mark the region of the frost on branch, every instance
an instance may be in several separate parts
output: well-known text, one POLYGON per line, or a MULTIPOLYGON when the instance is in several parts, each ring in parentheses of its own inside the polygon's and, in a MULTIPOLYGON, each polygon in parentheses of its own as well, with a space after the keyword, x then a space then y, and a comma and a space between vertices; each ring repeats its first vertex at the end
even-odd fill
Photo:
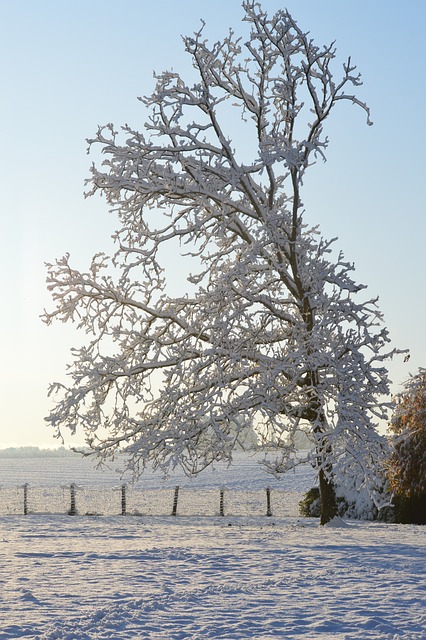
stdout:
POLYGON ((368 107, 353 94, 362 82, 349 58, 337 76, 335 45, 318 47, 285 10, 268 17, 256 2, 245 1, 243 7, 250 32, 245 41, 232 33, 212 46, 204 37, 203 30, 183 40, 197 79, 190 85, 176 72, 158 73, 153 94, 141 100, 150 115, 141 133, 125 125, 118 133, 112 125, 103 126, 89 143, 103 150, 103 165, 92 167, 89 195, 100 192, 118 219, 115 256, 96 255, 87 274, 72 269, 68 255, 48 267, 48 283, 56 308, 44 315, 45 320, 75 321, 88 335, 87 345, 75 352, 69 386, 51 385, 57 402, 48 419, 60 437, 64 429, 82 429, 92 450, 102 459, 126 451, 129 467, 139 474, 148 463, 164 471, 178 464, 193 474, 219 459, 229 460, 250 423, 256 429, 259 443, 276 450, 276 457, 268 457, 270 470, 278 474, 296 464, 294 438, 299 429, 308 427, 314 450, 306 455, 318 469, 324 522, 334 516, 335 486, 349 477, 375 495, 385 443, 376 430, 376 422, 386 417, 389 383, 384 361, 394 355, 375 300, 363 297, 364 288, 352 279, 353 268, 318 231, 305 225, 301 191, 305 171, 326 153, 325 121, 339 102, 352 102, 369 116, 368 107), (178 247, 189 262, 187 295, 176 297, 168 286, 164 258, 178 247), (232 114, 237 112, 241 126, 236 125, 232 114))

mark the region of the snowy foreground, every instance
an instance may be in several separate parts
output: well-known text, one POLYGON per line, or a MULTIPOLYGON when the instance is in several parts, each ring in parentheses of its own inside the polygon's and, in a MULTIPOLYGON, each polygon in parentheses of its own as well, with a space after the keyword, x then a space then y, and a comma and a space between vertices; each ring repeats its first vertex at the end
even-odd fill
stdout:
POLYGON ((0 518, 0 638, 87 639, 142 639, 163 640, 220 638, 226 639, 321 638, 418 640, 426 638, 426 528, 419 526, 352 522, 322 529, 316 520, 293 517, 145 516, 127 516, 5 515, 0 518))

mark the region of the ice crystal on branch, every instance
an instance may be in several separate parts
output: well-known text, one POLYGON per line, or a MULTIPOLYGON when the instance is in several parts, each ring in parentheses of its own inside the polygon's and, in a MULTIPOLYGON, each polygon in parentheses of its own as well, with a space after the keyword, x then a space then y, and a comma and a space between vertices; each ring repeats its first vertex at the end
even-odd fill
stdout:
POLYGON ((101 127, 89 146, 100 145, 105 158, 101 166, 92 166, 90 194, 100 192, 119 220, 114 257, 96 256, 88 273, 80 273, 70 268, 68 255, 49 267, 48 284, 57 308, 45 314, 45 320, 77 321, 92 337, 87 347, 76 353, 69 388, 59 388, 59 400, 48 419, 59 435, 64 428, 84 430, 89 444, 102 459, 124 450, 131 466, 139 473, 149 463, 162 470, 177 464, 194 474, 218 459, 230 459, 250 424, 257 432, 259 443, 278 451, 269 468, 277 474, 295 464, 294 436, 301 427, 309 430, 314 450, 306 455, 318 467, 324 522, 335 514, 335 485, 352 476, 374 494, 385 443, 376 430, 376 421, 386 417, 388 382, 384 361, 393 354, 375 299, 363 298, 362 287, 352 279, 353 268, 341 254, 334 256, 333 245, 304 223, 301 189, 305 171, 327 151, 324 123, 339 102, 350 102, 364 110, 369 124, 369 109, 353 93, 362 82, 349 58, 338 78, 331 69, 336 57, 334 45, 318 47, 285 10, 269 17, 256 2, 245 1, 242 6, 251 29, 246 42, 230 31, 227 37, 212 45, 203 37, 203 30, 183 40, 198 79, 190 85, 176 72, 157 73, 154 93, 142 100, 150 115, 142 133, 125 126, 118 133, 112 125, 101 127), (177 249, 191 261, 187 295, 174 297, 167 284, 164 256, 177 249), (235 126, 235 111, 241 126, 235 126))

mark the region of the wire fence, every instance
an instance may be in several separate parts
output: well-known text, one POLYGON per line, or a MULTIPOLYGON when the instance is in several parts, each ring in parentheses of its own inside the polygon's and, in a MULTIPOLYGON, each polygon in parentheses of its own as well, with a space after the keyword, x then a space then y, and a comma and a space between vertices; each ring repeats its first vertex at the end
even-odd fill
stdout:
POLYGON ((266 488, 262 490, 246 490, 221 488, 215 489, 170 488, 141 490, 124 484, 114 488, 92 488, 72 484, 60 487, 39 487, 26 484, 15 487, 0 487, 0 515, 62 514, 81 515, 206 516, 258 516, 295 517, 299 516, 299 503, 302 498, 300 493, 266 488))

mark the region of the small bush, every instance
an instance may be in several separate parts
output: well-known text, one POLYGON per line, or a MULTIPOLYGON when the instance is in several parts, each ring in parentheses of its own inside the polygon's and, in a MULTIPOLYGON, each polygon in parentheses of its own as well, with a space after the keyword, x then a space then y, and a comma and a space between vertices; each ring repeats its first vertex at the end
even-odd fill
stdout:
POLYGON ((409 496, 401 494, 395 495, 393 501, 393 522, 404 524, 418 524, 422 525, 426 524, 426 493, 409 496))
MULTIPOLYGON (((353 490, 345 496, 337 496, 338 515, 349 519, 360 520, 375 520, 379 519, 379 512, 367 495, 365 491, 354 492, 353 490)), ((299 504, 299 512, 302 517, 320 517, 321 510, 320 503, 320 495, 318 487, 314 487, 304 494, 303 498, 299 504)), ((385 520, 390 522, 392 520, 385 520)))
POLYGON ((318 487, 312 487, 309 491, 305 493, 303 499, 299 503, 299 512, 301 516, 306 517, 320 517, 321 513, 320 504, 320 495, 318 487))
MULTIPOLYGON (((403 494, 398 494, 393 497, 392 505, 381 509, 369 509, 362 514, 358 505, 349 502, 344 498, 338 498, 338 512, 341 517, 345 516, 350 519, 355 519, 374 520, 387 523, 408 524, 417 524, 422 525, 426 524, 426 494, 411 496, 407 496, 403 494)), ((318 487, 314 487, 304 494, 303 498, 299 504, 299 512, 302 517, 320 517, 320 496, 318 487)))

